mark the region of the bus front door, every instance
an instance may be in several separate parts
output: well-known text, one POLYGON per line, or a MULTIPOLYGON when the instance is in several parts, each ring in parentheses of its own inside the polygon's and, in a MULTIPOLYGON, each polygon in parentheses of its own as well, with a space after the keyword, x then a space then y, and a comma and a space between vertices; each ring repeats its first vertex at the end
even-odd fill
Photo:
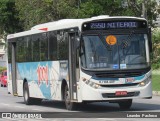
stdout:
POLYGON ((69 34, 69 85, 70 99, 71 101, 75 101, 76 103, 77 99, 77 83, 79 79, 79 55, 77 43, 78 43, 77 36, 77 32, 72 32, 70 33, 69 34))
POLYGON ((12 50, 11 57, 12 58, 11 62, 11 66, 12 78, 12 85, 13 95, 16 96, 17 96, 17 86, 16 73, 17 72, 16 67, 16 42, 15 42, 11 43, 12 48, 11 46, 12 50))

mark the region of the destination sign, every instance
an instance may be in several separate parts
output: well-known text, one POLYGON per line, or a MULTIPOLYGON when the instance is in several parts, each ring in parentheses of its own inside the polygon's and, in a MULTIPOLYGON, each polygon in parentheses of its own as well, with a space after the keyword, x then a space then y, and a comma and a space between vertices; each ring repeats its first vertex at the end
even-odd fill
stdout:
POLYGON ((146 21, 112 21, 114 22, 110 21, 102 21, 98 22, 93 22, 85 23, 82 25, 82 29, 83 31, 90 30, 100 30, 115 29, 123 29, 138 28, 146 28, 147 26, 147 25, 146 21))
POLYGON ((111 23, 91 23, 90 26, 91 29, 100 29, 103 28, 101 29, 106 28, 136 28, 137 26, 137 22, 113 22, 111 23))

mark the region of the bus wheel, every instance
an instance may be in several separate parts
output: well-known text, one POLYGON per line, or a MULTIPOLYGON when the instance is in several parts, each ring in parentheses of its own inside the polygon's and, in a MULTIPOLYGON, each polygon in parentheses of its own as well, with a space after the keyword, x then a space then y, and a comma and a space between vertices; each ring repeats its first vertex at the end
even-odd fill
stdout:
POLYGON ((68 86, 67 85, 65 86, 64 97, 65 105, 67 110, 71 110, 75 109, 76 103, 75 102, 71 102, 70 97, 68 86))
POLYGON ((33 100, 29 95, 28 83, 26 81, 24 85, 23 91, 24 95, 23 93, 24 97, 24 101, 26 105, 31 105, 33 102, 33 100))
POLYGON ((124 100, 119 102, 119 105, 121 109, 130 109, 130 108, 132 104, 132 99, 127 99, 129 100, 124 100))

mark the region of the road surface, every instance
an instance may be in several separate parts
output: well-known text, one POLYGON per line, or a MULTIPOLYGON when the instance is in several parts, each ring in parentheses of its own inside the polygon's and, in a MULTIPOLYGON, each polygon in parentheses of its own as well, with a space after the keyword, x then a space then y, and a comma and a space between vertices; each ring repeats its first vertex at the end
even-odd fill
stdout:
MULTIPOLYGON (((123 115, 137 114, 135 113, 140 112, 138 115, 145 112, 148 114, 152 113, 160 115, 160 96, 155 96, 154 95, 152 99, 137 99, 133 100, 133 104, 130 110, 123 110, 119 108, 118 104, 114 104, 105 102, 101 103, 98 102, 85 105, 80 104, 76 110, 77 111, 69 111, 65 109, 65 106, 63 102, 51 101, 45 101, 47 100, 42 101, 42 104, 38 105, 25 105, 23 99, 23 97, 16 97, 12 95, 7 93, 7 88, 5 87, 0 87, 0 112, 16 112, 23 113, 28 112, 36 113, 47 112, 51 112, 50 116, 54 117, 55 115, 55 119, 53 119, 52 120, 55 121, 75 121, 73 120, 79 121, 86 120, 86 121, 90 120, 95 121, 115 121, 128 120, 126 121, 142 120, 138 118, 126 118, 117 118, 123 115), (105 114, 111 116, 111 118, 106 118, 105 114), (83 118, 78 118, 81 117, 81 114, 83 118), (69 117, 66 119, 67 115, 69 117), (85 115, 83 114, 88 114, 89 115, 85 115), (61 118, 58 117, 61 116, 61 118), (86 118, 89 117, 91 118, 86 118)), ((143 118, 143 120, 148 121, 152 120, 149 118, 143 118)), ((154 118, 154 120, 160 120, 160 118, 154 118)), ((51 120, 52 119, 50 119, 46 119, 45 120, 51 120)), ((5 119, 0 119, 0 120, 4 120, 5 119)), ((40 119, 38 119, 36 120, 40 120, 40 119)))

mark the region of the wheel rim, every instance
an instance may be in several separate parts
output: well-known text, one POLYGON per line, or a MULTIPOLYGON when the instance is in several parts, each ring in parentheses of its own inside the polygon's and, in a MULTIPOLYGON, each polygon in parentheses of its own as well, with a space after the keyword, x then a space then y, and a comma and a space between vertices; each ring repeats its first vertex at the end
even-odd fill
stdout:
POLYGON ((24 98, 27 103, 28 98, 28 94, 26 89, 25 88, 24 94, 24 98))
POLYGON ((65 99, 66 105, 69 106, 70 104, 70 95, 68 89, 66 90, 65 99))

